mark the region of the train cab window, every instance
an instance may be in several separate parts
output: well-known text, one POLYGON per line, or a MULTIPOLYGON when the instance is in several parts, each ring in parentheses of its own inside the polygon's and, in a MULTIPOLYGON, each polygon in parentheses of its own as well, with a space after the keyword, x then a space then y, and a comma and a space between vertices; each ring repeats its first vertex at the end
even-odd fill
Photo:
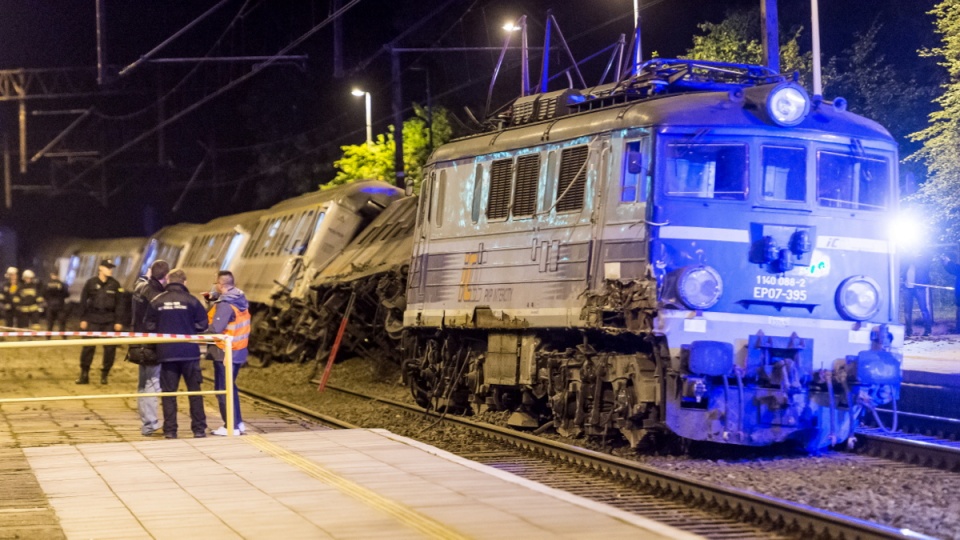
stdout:
POLYGON ((584 207, 587 170, 587 159, 590 153, 587 145, 563 149, 561 154, 555 206, 557 212, 579 211, 584 207))
POLYGON ((621 190, 620 203, 629 203, 642 202, 646 200, 646 180, 645 169, 639 141, 627 143, 624 151, 621 184, 621 190))
POLYGON ((886 159, 874 157, 847 155, 822 151, 818 155, 818 198, 820 206, 859 210, 884 210, 887 206, 890 187, 889 167, 886 159))
POLYGON ((539 195, 538 191, 540 174, 540 154, 533 154, 517 157, 516 180, 514 186, 512 212, 513 217, 518 218, 532 217, 536 212, 539 195))
POLYGON ((511 185, 513 173, 513 159, 499 160, 494 162, 491 168, 491 174, 486 215, 489 220, 499 220, 507 218, 509 214, 509 207, 511 192, 511 185))
POLYGON ((802 148, 795 148, 771 146, 762 146, 763 182, 762 194, 764 199, 782 201, 794 201, 803 202, 806 198, 806 150, 802 148))
POLYGON ((667 146, 666 183, 667 194, 676 196, 730 200, 745 200, 748 186, 747 146, 738 144, 671 144, 667 146))
POLYGON ((472 197, 471 218, 473 223, 477 223, 479 220, 481 209, 481 203, 483 180, 483 165, 479 163, 475 167, 473 191, 472 197))

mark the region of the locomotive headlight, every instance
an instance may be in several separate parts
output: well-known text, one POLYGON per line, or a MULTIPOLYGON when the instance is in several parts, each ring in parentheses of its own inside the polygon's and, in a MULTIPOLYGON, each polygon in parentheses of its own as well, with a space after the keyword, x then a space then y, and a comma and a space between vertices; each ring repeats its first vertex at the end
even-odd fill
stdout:
POLYGON ((800 123, 809 112, 810 104, 809 99, 804 89, 795 84, 785 84, 776 88, 769 93, 767 100, 767 110, 771 119, 781 126, 794 126, 800 123))
POLYGON ((876 281, 866 276, 853 276, 843 281, 837 291, 836 300, 837 307, 841 314, 846 318, 858 321, 863 321, 871 318, 879 311, 881 296, 879 286, 876 281))
POLYGON ((717 303, 722 293, 723 286, 721 277, 716 270, 708 266, 690 266, 681 270, 677 283, 677 291, 682 302, 691 309, 708 309, 717 303))

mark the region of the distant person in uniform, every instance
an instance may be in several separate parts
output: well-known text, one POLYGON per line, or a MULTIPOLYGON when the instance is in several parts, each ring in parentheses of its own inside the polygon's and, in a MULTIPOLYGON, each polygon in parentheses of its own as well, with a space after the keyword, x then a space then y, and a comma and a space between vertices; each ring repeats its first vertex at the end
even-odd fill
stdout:
POLYGON ((4 319, 4 324, 11 327, 17 325, 15 304, 19 301, 18 295, 19 289, 18 269, 15 267, 8 267, 5 273, 3 282, 0 288, 0 314, 4 319))
POLYGON ((946 271, 955 276, 954 292, 956 307, 956 313, 954 333, 960 333, 960 265, 950 257, 946 255, 941 255, 941 261, 943 264, 946 271))
POLYGON ((39 321, 40 311, 42 306, 43 300, 40 294, 40 284, 36 279, 35 273, 28 269, 23 272, 22 277, 23 278, 18 291, 18 301, 16 306, 18 326, 22 328, 28 328, 36 330, 40 330, 39 321))
POLYGON ((928 288, 922 285, 930 285, 930 263, 926 256, 920 255, 905 257, 902 268, 903 274, 905 320, 905 336, 912 336, 914 299, 921 313, 924 331, 923 336, 930 336, 933 323, 933 319, 928 300, 928 288))
MULTIPOLYGON (((123 290, 119 282, 111 276, 116 265, 108 260, 101 260, 98 269, 98 275, 89 279, 82 290, 80 304, 80 330, 98 332, 121 331, 125 308, 122 300, 123 290)), ((76 380, 76 384, 89 384, 89 373, 95 353, 95 346, 84 346, 80 356, 81 371, 80 377, 76 380)), ((100 384, 107 384, 109 373, 115 361, 116 345, 104 345, 103 350, 103 359, 100 384)))
MULTIPOLYGON (((146 317, 151 301, 164 292, 167 276, 170 270, 169 263, 161 259, 154 262, 145 275, 139 277, 134 287, 131 309, 131 327, 134 332, 148 332, 146 317)), ((161 392, 160 379, 160 368, 155 343, 138 347, 130 346, 128 355, 133 362, 138 364, 138 393, 157 393, 161 392)), ((140 397, 138 401, 138 409, 142 424, 141 431, 144 436, 149 436, 161 427, 158 417, 158 399, 154 397, 140 397)))
MULTIPOLYGON (((232 349, 232 369, 234 414, 234 435, 240 435, 246 431, 241 415, 239 397, 236 385, 236 379, 239 371, 247 362, 247 346, 250 333, 250 323, 249 304, 243 291, 235 287, 234 274, 229 271, 220 271, 217 275, 214 292, 210 297, 208 316, 210 333, 233 335, 232 349)), ((225 390, 225 344, 218 343, 207 347, 207 353, 214 361, 214 378, 215 390, 225 390)), ((227 435, 226 396, 217 394, 221 416, 224 422, 224 426, 210 432, 214 435, 223 436, 227 435)))
MULTIPOLYGON (((167 276, 166 290, 151 302, 146 315, 146 328, 152 332, 178 334, 199 334, 208 328, 208 317, 200 301, 190 294, 186 286, 186 273, 180 269, 173 269, 167 276)), ((189 391, 201 391, 200 345, 193 343, 158 343, 157 353, 160 364, 160 384, 162 393, 176 392, 182 377, 189 391)), ((177 396, 163 396, 162 401, 164 438, 177 438, 177 396)), ((202 396, 189 396, 189 403, 192 431, 195 438, 206 437, 206 421, 202 396)))
POLYGON ((44 301, 45 312, 47 323, 47 331, 53 331, 55 324, 59 326, 59 331, 64 332, 65 328, 67 316, 67 300, 69 296, 69 290, 65 283, 60 280, 56 272, 51 272, 48 280, 43 286, 41 295, 44 301))

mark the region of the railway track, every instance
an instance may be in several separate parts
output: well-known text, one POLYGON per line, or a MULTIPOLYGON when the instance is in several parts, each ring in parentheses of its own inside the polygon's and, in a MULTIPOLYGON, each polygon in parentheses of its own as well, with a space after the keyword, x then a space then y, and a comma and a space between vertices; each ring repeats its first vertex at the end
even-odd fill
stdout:
MULTIPOLYGON (((456 416, 444 416, 443 420, 478 433, 495 445, 459 453, 464 457, 509 471, 520 476, 711 538, 833 538, 854 539, 895 538, 926 538, 918 534, 743 490, 708 483, 613 456, 456 416)), ((240 390, 252 397, 290 409, 309 417, 340 427, 357 427, 297 405, 258 393, 240 390)), ((439 420, 442 415, 425 412, 418 407, 328 385, 328 389, 420 415, 431 415, 439 420)))

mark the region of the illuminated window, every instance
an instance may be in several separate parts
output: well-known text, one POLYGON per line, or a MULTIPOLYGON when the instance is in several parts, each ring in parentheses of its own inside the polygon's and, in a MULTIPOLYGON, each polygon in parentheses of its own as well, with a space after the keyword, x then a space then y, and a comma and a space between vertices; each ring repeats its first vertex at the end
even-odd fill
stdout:
POLYGON ((890 186, 889 167, 886 159, 874 157, 864 157, 821 151, 818 155, 818 198, 820 206, 859 210, 886 210, 890 186))
POLYGON ((626 203, 643 202, 646 200, 645 177, 645 169, 641 152, 640 141, 628 143, 625 147, 623 162, 621 184, 621 190, 620 203, 626 203))
POLYGON ((733 200, 746 200, 748 182, 747 146, 738 144, 669 144, 666 148, 666 194, 677 196, 733 200))
POLYGON ((806 197, 806 150, 802 148, 795 148, 768 146, 762 146, 763 177, 763 187, 762 191, 764 199, 784 201, 804 201, 806 197))

